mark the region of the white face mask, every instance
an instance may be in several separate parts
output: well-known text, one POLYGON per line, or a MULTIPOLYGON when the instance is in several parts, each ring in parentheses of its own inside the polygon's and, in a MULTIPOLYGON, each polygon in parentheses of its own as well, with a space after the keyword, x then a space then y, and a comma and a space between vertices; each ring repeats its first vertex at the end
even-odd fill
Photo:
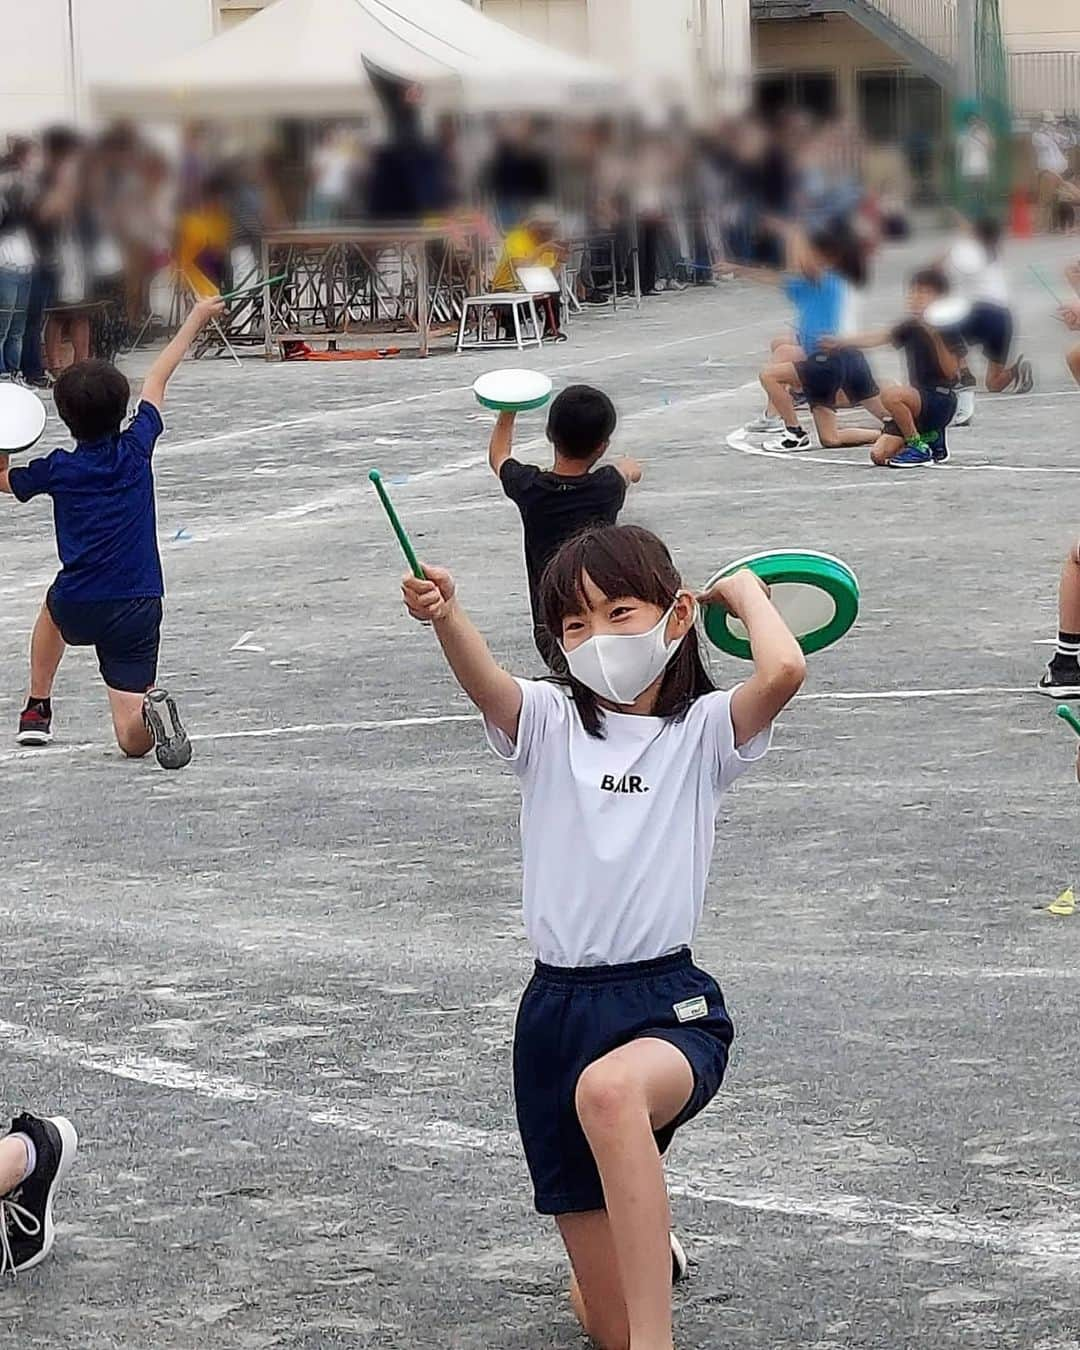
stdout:
POLYGON ((571 675, 600 697, 620 706, 629 705, 662 674, 682 643, 682 636, 669 644, 665 640, 667 622, 675 608, 674 603, 653 628, 642 634, 604 634, 593 636, 571 651, 563 650, 571 675))

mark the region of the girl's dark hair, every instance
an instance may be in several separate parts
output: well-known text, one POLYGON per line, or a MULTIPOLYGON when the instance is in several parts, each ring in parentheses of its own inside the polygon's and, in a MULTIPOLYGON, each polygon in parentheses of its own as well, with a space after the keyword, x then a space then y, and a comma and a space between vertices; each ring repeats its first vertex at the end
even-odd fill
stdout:
MULTIPOLYGON (((609 599, 631 597, 668 610, 682 587, 682 580, 666 546, 657 536, 640 526, 592 526, 566 542, 549 562, 540 585, 541 624, 558 639, 562 636, 564 619, 589 608, 584 589, 584 574, 609 599)), ((699 697, 716 689, 702 658, 697 630, 691 627, 665 672, 653 715, 680 721, 699 697)), ((587 734, 600 738, 604 737, 603 710, 595 693, 569 675, 555 679, 569 688, 587 734)))
POLYGON ((934 291, 939 295, 944 295, 948 293, 950 288, 947 276, 941 269, 934 267, 929 267, 918 270, 911 275, 909 282, 909 286, 929 289, 934 291))
POLYGON ((984 217, 974 222, 974 235, 985 247, 991 258, 996 258, 999 252, 1002 233, 1002 227, 1001 222, 991 217, 984 217))
POLYGON ((820 253, 831 269, 837 272, 853 285, 860 288, 866 285, 868 278, 865 251, 860 241, 851 229, 841 222, 835 228, 814 233, 810 241, 815 250, 820 253))

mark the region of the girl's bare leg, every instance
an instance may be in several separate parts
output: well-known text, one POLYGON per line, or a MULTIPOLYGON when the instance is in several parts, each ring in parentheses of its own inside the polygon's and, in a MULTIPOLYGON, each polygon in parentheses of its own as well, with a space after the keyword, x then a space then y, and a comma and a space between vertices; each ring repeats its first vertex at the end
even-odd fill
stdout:
MULTIPOLYGON (((599 1169, 629 1329, 629 1350, 673 1350, 671 1294, 670 1213, 662 1163, 653 1133, 675 1118, 693 1091, 693 1074, 688 1061, 671 1043, 659 1039, 642 1038, 622 1047, 589 1066, 580 1077, 576 1091, 576 1110, 599 1169)), ((585 1307, 589 1306, 589 1291, 583 1288, 585 1307)))
POLYGON ((871 445, 877 441, 880 435, 880 429, 840 427, 835 411, 824 407, 813 407, 812 413, 821 445, 826 448, 871 445))

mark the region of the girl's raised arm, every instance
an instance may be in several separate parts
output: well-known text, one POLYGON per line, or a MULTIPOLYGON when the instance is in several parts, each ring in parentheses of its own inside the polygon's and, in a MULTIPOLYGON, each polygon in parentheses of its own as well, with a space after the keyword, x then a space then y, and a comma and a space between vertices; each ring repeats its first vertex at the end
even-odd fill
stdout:
POLYGON ((424 565, 425 579, 419 579, 410 574, 403 579, 402 590, 409 613, 418 621, 431 623, 449 664, 463 690, 488 721, 516 743, 522 700, 521 690, 515 679, 496 663, 485 641, 457 601, 454 578, 446 569, 424 565))
POLYGON ((770 725, 802 686, 806 671, 805 658, 799 644, 770 600, 766 587, 750 570, 744 569, 718 583, 712 590, 698 597, 703 604, 718 600, 742 621, 748 632, 754 663, 754 674, 734 691, 731 701, 731 715, 736 747, 745 746, 770 725))

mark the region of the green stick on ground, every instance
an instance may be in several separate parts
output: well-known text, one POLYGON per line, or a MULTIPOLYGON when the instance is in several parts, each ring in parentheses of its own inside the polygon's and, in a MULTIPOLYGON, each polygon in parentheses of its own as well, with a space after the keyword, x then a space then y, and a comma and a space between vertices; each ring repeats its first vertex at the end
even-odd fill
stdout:
POLYGON ((379 470, 371 469, 368 476, 374 486, 414 576, 419 579, 427 579, 409 538, 397 515, 396 511, 383 484, 379 470))
POLYGON ((1056 715, 1067 722, 1080 737, 1080 719, 1071 707, 1065 704, 1057 706, 1056 715))
POLYGON ((1029 264, 1029 270, 1035 277, 1043 287, 1051 296, 1059 307, 1065 303, 1058 295, 1054 289, 1035 265, 1029 264))

